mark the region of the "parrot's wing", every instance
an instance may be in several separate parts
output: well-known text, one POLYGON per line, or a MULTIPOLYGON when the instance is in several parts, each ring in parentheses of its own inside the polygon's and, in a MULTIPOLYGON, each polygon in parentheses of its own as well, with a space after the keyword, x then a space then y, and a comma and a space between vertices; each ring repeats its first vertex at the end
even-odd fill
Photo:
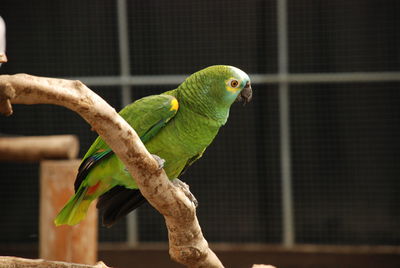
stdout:
MULTIPOLYGON (((176 98, 170 95, 155 95, 153 96, 149 96, 138 100, 122 109, 119 113, 134 129, 144 144, 162 128, 176 113, 179 107, 176 98)), ((83 162, 87 158, 94 155, 100 151, 109 150, 108 146, 99 135, 93 143, 83 158, 83 162)))
MULTIPOLYGON (((113 151, 110 149, 105 150, 100 148, 97 152, 83 160, 81 164, 78 169, 78 173, 74 183, 74 188, 76 193, 77 192, 80 186, 88 174, 92 167, 94 167, 101 160, 103 160, 107 158, 113 154, 113 151)), ((105 143, 104 144, 107 146, 105 143)))
POLYGON ((178 110, 179 106, 176 98, 170 95, 155 95, 140 99, 121 110, 120 114, 135 130, 144 144, 157 134, 159 130, 167 124, 167 122, 173 118, 178 110))
POLYGON ((110 150, 109 146, 106 144, 100 136, 98 136, 89 149, 84 156, 82 160, 82 163, 89 157, 93 156, 98 153, 103 151, 110 150))
MULTIPOLYGON (((178 109, 178 102, 175 97, 168 95, 153 95, 140 99, 121 110, 119 114, 134 128, 144 144, 153 137, 166 125, 168 121, 174 117, 178 109)), ((113 152, 103 140, 101 137, 98 137, 85 155, 79 168, 77 177, 75 181, 75 190, 77 190, 86 177, 90 170, 98 163, 113 154, 113 152)))

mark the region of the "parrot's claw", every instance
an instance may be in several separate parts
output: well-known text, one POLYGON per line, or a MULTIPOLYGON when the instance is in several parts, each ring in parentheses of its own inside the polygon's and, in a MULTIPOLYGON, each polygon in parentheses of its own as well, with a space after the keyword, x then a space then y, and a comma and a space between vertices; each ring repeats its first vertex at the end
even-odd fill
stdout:
POLYGON ((198 202, 197 200, 191 192, 190 193, 189 185, 183 182, 177 178, 176 178, 172 180, 173 185, 180 188, 193 204, 197 209, 198 206, 198 202))
POLYGON ((159 166, 159 169, 162 169, 164 167, 165 161, 164 159, 155 154, 152 154, 153 157, 157 162, 159 166))

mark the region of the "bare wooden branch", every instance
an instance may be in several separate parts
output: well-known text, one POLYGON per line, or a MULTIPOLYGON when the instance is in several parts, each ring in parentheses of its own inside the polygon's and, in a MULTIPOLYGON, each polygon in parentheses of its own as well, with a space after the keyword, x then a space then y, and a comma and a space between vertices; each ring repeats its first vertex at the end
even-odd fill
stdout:
POLYGON ((107 268, 109 267, 102 262, 99 262, 95 265, 76 264, 57 261, 51 261, 40 259, 29 259, 14 257, 4 256, 0 256, 0 268, 18 268, 32 268, 36 267, 45 268, 107 268))
POLYGON ((16 137, 0 137, 0 161, 37 162, 44 159, 73 159, 77 157, 79 150, 79 139, 74 135, 54 135, 50 136, 38 136, 16 137))
POLYGON ((11 115, 13 111, 12 112, 12 108, 10 100, 11 99, 15 97, 15 92, 13 88, 8 84, 6 84, 2 86, 2 90, 0 90, 0 113, 1 113, 7 116, 11 115))
POLYGON ((144 197, 164 216, 169 234, 170 255, 172 259, 189 267, 224 267, 216 255, 212 252, 204 238, 196 216, 196 211, 194 206, 181 190, 170 182, 163 170, 158 168, 158 164, 149 153, 135 132, 126 121, 121 118, 114 109, 109 106, 106 102, 79 81, 39 77, 23 74, 0 76, 0 92, 11 88, 16 96, 8 97, 14 104, 53 104, 66 107, 80 114, 106 142, 125 164, 135 179, 144 197))

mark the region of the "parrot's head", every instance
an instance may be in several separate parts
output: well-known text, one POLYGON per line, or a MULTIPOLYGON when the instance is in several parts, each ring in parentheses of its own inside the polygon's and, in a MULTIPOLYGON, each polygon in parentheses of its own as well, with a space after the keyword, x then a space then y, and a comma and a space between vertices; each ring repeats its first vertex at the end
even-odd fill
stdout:
POLYGON ((235 100, 241 102, 245 104, 251 101, 252 97, 252 91, 250 79, 248 75, 243 71, 238 68, 232 66, 220 65, 215 66, 211 66, 201 71, 207 73, 206 77, 210 77, 208 88, 208 94, 223 104, 230 106, 235 100))
POLYGON ((208 67, 197 72, 188 77, 182 85, 178 88, 182 95, 185 96, 182 101, 186 102, 192 109, 202 113, 209 117, 213 117, 224 124, 229 114, 229 107, 236 101, 247 103, 251 101, 252 95, 252 90, 249 76, 243 71, 236 67, 224 65, 216 65, 208 67))
POLYGON ((190 88, 196 88, 196 92, 194 92, 198 97, 205 98, 203 97, 212 98, 216 104, 224 106, 231 106, 233 102, 237 101, 247 103, 251 101, 252 97, 252 91, 250 78, 245 72, 233 66, 223 65, 214 65, 201 70, 191 75, 185 82, 190 88))

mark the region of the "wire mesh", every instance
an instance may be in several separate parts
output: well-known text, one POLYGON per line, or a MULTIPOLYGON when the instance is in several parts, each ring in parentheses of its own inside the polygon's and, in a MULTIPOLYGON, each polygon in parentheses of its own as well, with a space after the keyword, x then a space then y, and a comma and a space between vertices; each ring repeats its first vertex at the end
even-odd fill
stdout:
MULTIPOLYGON (((290 116, 296 243, 351 244, 399 244, 398 219, 399 192, 397 163, 399 159, 399 96, 398 83, 308 84, 290 84, 290 116)), ((282 238, 278 85, 254 85, 255 99, 248 107, 232 107, 230 120, 202 158, 183 176, 200 202, 198 216, 208 241, 280 243, 282 238)), ((228 64, 237 66, 249 73, 277 74, 277 0, 255 0, 151 1, 127 1, 131 75, 187 74, 213 64, 228 64)), ((7 54, 10 61, 0 69, 1 74, 23 72, 46 76, 118 76, 120 63, 116 1, 64 1, 42 0, 38 1, 2 0, 0 14, 7 23, 7 54)), ((397 0, 373 1, 300 1, 288 0, 289 72, 297 73, 400 71, 399 4, 397 0)), ((0 243, 37 241, 38 203, 37 164, 1 164, 2 178, 0 182, 0 208, 5 214, 0 226, 0 243)), ((34 107, 15 106, 15 114, 10 118, 0 117, 0 132, 15 135, 77 134, 81 141, 81 157, 96 136, 78 115, 59 107, 38 105, 34 107)), ((167 237, 163 218, 147 204, 139 209, 139 241, 166 241, 167 237)), ((100 241, 126 241, 126 220, 109 229, 100 227, 100 241)), ((121 84, 110 87, 92 87, 116 109, 121 108, 121 84)), ((169 90, 174 86, 132 86, 133 99, 169 90)))
POLYGON ((297 242, 304 243, 353 244, 400 244, 400 218, 396 211, 399 204, 399 191, 400 187, 398 162, 400 157, 400 143, 398 139, 400 132, 400 98, 399 83, 374 83, 370 84, 340 84, 292 85, 291 98, 291 115, 293 159, 293 172, 295 208, 295 215, 297 242))
POLYGON ((37 177, 31 174, 38 174, 39 170, 38 165, 32 164, 24 164, 6 163, 8 164, 0 163, 1 174, 0 187, 0 194, 1 198, 0 207, 3 219, 0 223, 0 232, 1 236, 0 243, 9 243, 36 242, 38 239, 38 211, 39 203, 38 199, 39 191, 39 185, 37 177))
POLYGON ((100 2, 91 0, 87 1, 72 0, 67 3, 60 1, 42 0, 38 1, 2 0, 0 14, 4 18, 7 28, 7 55, 10 61, 3 66, 1 72, 24 72, 32 74, 47 76, 64 76, 115 75, 119 73, 118 43, 116 31, 116 15, 115 1, 109 0, 100 2))
POLYGON ((276 38, 275 1, 215 1, 211 0, 201 1, 187 1, 181 0, 168 2, 151 0, 149 1, 128 1, 129 21, 131 52, 131 69, 133 74, 185 74, 192 73, 202 68, 215 64, 224 64, 233 65, 244 69, 248 72, 257 73, 271 73, 276 72, 276 38))
POLYGON ((398 30, 400 26, 400 4, 397 0, 374 1, 351 0, 327 1, 312 0, 314 1, 288 1, 290 65, 290 72, 299 73, 382 71, 398 71, 400 67, 399 55, 400 39, 400 34, 398 30))

